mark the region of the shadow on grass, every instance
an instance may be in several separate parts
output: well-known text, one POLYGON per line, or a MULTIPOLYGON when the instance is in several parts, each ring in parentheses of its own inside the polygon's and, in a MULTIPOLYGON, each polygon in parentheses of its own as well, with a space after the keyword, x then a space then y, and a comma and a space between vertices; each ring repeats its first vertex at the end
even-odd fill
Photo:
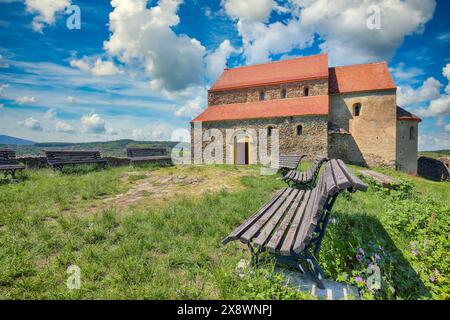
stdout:
MULTIPOLYGON (((334 275, 345 272, 349 275, 359 275, 364 278, 368 278, 367 269, 370 264, 376 264, 381 270, 381 291, 370 293, 381 299, 425 299, 432 298, 431 294, 409 262, 377 218, 366 214, 358 213, 347 214, 336 210, 332 216, 337 218, 336 223, 329 223, 328 238, 325 234, 325 241, 318 261, 326 263, 327 271, 334 275), (342 257, 340 261, 336 262, 336 257, 342 257)), ((366 285, 363 289, 369 291, 366 285)))
POLYGON ((7 185, 12 183, 12 179, 8 178, 0 178, 0 185, 7 185))
POLYGON ((2 176, 0 178, 0 185, 5 185, 19 183, 26 181, 30 178, 29 177, 25 170, 21 170, 16 172, 16 178, 14 179, 9 175, 4 176, 2 173, 2 176))

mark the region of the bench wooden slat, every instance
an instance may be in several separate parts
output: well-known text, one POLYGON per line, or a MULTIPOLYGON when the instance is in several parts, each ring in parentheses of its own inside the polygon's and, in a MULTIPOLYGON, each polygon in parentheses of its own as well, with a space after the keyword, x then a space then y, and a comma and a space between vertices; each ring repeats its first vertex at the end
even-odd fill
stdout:
POLYGON ((301 160, 304 156, 305 155, 280 155, 278 161, 278 168, 281 169, 293 169, 297 168, 301 160))
POLYGON ((303 240, 306 236, 308 226, 311 222, 313 206, 317 196, 317 188, 315 188, 311 193, 310 197, 306 205, 305 211, 300 225, 292 247, 292 251, 296 252, 296 250, 301 244, 303 240))
POLYGON ((339 192, 339 187, 338 187, 331 169, 331 165, 326 165, 324 171, 324 175, 326 178, 326 191, 328 195, 333 195, 339 192))
POLYGON ((126 149, 127 157, 132 158, 141 158, 157 156, 168 156, 167 149, 165 148, 161 148, 155 147, 157 148, 128 148, 126 149))
POLYGON ((23 165, 13 164, 15 165, 10 164, 12 165, 0 165, 0 170, 10 170, 15 169, 19 170, 21 169, 25 169, 25 166, 23 165))
POLYGON ((106 164, 107 160, 101 158, 100 152, 96 150, 45 150, 46 155, 48 164, 54 168, 57 167, 62 168, 66 165, 89 164, 106 164))
POLYGON ((291 250, 293 246, 297 233, 299 227, 303 218, 307 203, 308 203, 311 195, 311 191, 307 190, 304 195, 303 200, 300 206, 296 212, 288 231, 282 245, 280 249, 280 255, 287 256, 291 255, 291 250))
POLYGON ((300 190, 288 212, 283 219, 278 229, 274 234, 269 241, 266 246, 270 252, 275 253, 281 242, 288 228, 292 221, 305 194, 305 190, 300 190))
POLYGON ((312 237, 323 211, 323 207, 326 201, 327 197, 317 189, 313 199, 310 199, 310 203, 305 211, 305 217, 302 223, 302 229, 298 232, 297 237, 293 246, 293 251, 297 254, 301 252, 310 241, 312 237))
POLYGON ((169 156, 149 156, 145 157, 138 157, 130 158, 132 162, 133 161, 139 161, 156 160, 169 160, 172 158, 169 156))
POLYGON ((241 235, 265 212, 267 208, 271 206, 283 193, 287 191, 287 187, 276 192, 276 194, 259 210, 238 227, 228 236, 224 239, 222 240, 222 244, 226 245, 225 244, 231 241, 238 240, 241 235))
POLYGON ((249 229, 240 237, 240 240, 245 243, 249 243, 252 239, 266 223, 272 216, 276 211, 284 202, 288 196, 292 193, 293 189, 287 188, 285 192, 281 195, 273 205, 269 207, 261 217, 253 223, 249 229))
POLYGON ((262 247, 268 240, 273 231, 280 221, 284 214, 286 210, 293 202, 293 201, 299 192, 299 190, 293 190, 284 202, 275 212, 270 219, 260 231, 257 237, 253 240, 254 246, 262 247))
POLYGON ((349 181, 336 160, 332 158, 331 163, 332 169, 335 179, 336 183, 340 190, 347 189, 353 186, 351 184, 349 181))
POLYGON ((283 179, 285 182, 291 181, 298 184, 307 184, 314 181, 316 177, 319 172, 323 162, 327 161, 327 158, 322 156, 317 156, 312 163, 312 164, 308 170, 304 171, 301 172, 296 169, 293 169, 289 172, 290 174, 284 176, 283 179))
POLYGON ((325 209, 325 205, 328 199, 328 195, 326 191, 326 181, 325 176, 322 176, 317 189, 317 194, 312 206, 312 209, 310 215, 310 219, 309 224, 306 225, 306 231, 302 240, 298 247, 294 246, 293 251, 297 253, 301 252, 310 241, 312 239, 313 235, 325 209))

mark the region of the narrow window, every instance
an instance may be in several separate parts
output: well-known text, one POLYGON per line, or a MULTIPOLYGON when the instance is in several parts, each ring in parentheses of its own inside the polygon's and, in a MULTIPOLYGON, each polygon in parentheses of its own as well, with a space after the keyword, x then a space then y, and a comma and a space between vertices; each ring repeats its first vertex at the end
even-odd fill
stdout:
POLYGON ((409 132, 409 138, 410 140, 414 140, 414 127, 411 126, 409 132))
POLYGON ((360 103, 356 103, 356 105, 355 103, 353 107, 354 109, 354 116, 356 117, 360 116, 361 109, 361 105, 360 103))
POLYGON ((282 89, 281 94, 281 98, 284 99, 286 98, 286 89, 282 89))
POLYGON ((304 89, 304 96, 309 96, 309 89, 310 88, 306 87, 304 89))
POLYGON ((302 135, 303 128, 302 125, 298 125, 296 129, 297 136, 298 135, 302 135))
POLYGON ((265 92, 263 91, 262 90, 259 94, 259 99, 260 101, 264 101, 265 99, 265 92))
POLYGON ((271 126, 270 125, 267 129, 267 135, 270 137, 272 135, 272 131, 273 127, 271 126))

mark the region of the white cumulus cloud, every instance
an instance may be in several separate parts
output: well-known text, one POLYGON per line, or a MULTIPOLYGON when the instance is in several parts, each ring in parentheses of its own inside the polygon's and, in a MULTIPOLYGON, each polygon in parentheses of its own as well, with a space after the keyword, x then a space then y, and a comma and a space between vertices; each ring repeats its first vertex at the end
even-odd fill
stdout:
POLYGON ((67 99, 67 101, 71 104, 75 104, 77 102, 76 98, 72 96, 68 96, 67 99))
POLYGON ((244 20, 247 22, 263 22, 267 20, 272 10, 276 5, 275 1, 271 0, 225 0, 224 3, 224 7, 228 15, 233 18, 238 19, 244 20))
POLYGON ((441 132, 443 133, 429 134, 423 134, 419 135, 419 150, 435 150, 450 149, 450 135, 445 132, 441 132))
POLYGON ((207 68, 206 70, 208 78, 212 81, 215 81, 223 71, 225 69, 228 58, 233 54, 236 54, 242 51, 233 47, 228 39, 225 39, 220 45, 217 49, 208 55, 205 59, 206 64, 207 68))
POLYGON ((10 86, 7 84, 0 84, 0 96, 2 96, 2 92, 3 94, 4 89, 8 88, 10 86))
POLYGON ((399 105, 407 107, 411 105, 417 104, 422 102, 431 100, 440 97, 440 90, 443 85, 439 81, 432 77, 428 77, 425 81, 418 89, 414 89, 408 86, 406 87, 398 87, 397 98, 399 105))
POLYGON ((45 119, 49 119, 51 120, 55 119, 55 118, 57 115, 56 109, 52 108, 51 108, 47 110, 44 116, 45 119))
POLYGON ((180 117, 192 117, 198 115, 202 109, 206 107, 207 102, 205 97, 201 95, 198 95, 198 96, 192 99, 187 101, 184 105, 175 112, 175 116, 180 117))
POLYGON ((436 97, 430 101, 429 105, 425 108, 421 108, 416 111, 417 115, 424 117, 428 117, 441 116, 450 115, 450 93, 449 95, 450 89, 450 62, 443 69, 442 73, 447 79, 448 83, 445 89, 445 94, 441 94, 436 97))
POLYGON ((24 104, 32 104, 36 103, 36 98, 31 96, 23 96, 21 97, 17 97, 15 100, 16 103, 19 104, 23 105, 24 104))
POLYGON ((443 74, 447 79, 449 81, 445 90, 446 93, 450 95, 450 63, 448 63, 443 69, 443 74))
POLYGON ((446 125, 444 130, 448 133, 450 133, 450 124, 448 124, 446 125))
POLYGON ((73 133, 74 131, 73 127, 69 124, 65 122, 59 121, 56 124, 56 131, 58 132, 69 133, 73 133))
POLYGON ((163 89, 172 90, 182 90, 191 85, 199 85, 203 83, 204 67, 203 57, 205 53, 205 49, 198 40, 183 34, 177 34, 171 29, 180 22, 177 11, 181 2, 180 0, 159 0, 156 5, 147 9, 147 0, 111 0, 113 10, 110 14, 109 26, 111 34, 110 39, 104 42, 104 48, 112 56, 118 57, 120 61, 131 66, 136 65, 143 66, 143 70, 151 80, 151 88, 155 90, 163 89))
POLYGON ((31 130, 38 131, 43 131, 43 129, 39 121, 31 116, 23 121, 19 121, 18 124, 18 125, 31 130))
POLYGON ((62 12, 71 4, 71 0, 25 0, 26 10, 28 12, 35 15, 32 22, 32 26, 34 31, 42 33, 43 28, 47 25, 52 25, 55 23, 56 15, 62 12))
POLYGON ((432 18, 436 5, 435 0, 425 0, 421 1, 413 0, 402 1, 398 0, 345 0, 338 1, 330 0, 291 0, 292 3, 300 9, 300 18, 305 29, 311 28, 325 41, 320 46, 323 51, 329 52, 331 64, 348 64, 361 63, 380 60, 389 60, 403 41, 406 36, 423 32, 425 24, 432 18), (371 29, 367 27, 367 21, 373 16, 373 12, 367 9, 372 6, 376 6, 380 13, 381 29, 371 29))
POLYGON ((106 132, 105 121, 105 120, 100 117, 97 113, 90 113, 92 114, 85 115, 80 119, 83 129, 84 132, 97 134, 104 133, 106 132))
MULTIPOLYGON (((426 0, 422 1, 412 0, 403 1, 395 0, 290 0, 286 6, 290 9, 291 17, 280 22, 270 23, 267 3, 272 1, 262 1, 261 9, 253 0, 224 0, 223 5, 228 15, 237 21, 236 26, 244 44, 244 53, 248 64, 269 61, 272 54, 285 54, 296 48, 300 49, 311 46, 314 42, 314 37, 321 42, 319 46, 323 52, 329 52, 331 65, 344 65, 384 60, 389 60, 400 46, 406 36, 423 32, 425 24, 432 18, 436 5, 435 0, 426 0), (371 17, 368 8, 375 5, 379 8, 381 15, 381 29, 371 29, 367 27, 367 22, 371 17)), ((280 11, 279 6, 271 4, 272 11, 280 11)))
POLYGON ((119 74, 124 72, 120 71, 113 62, 107 60, 105 61, 99 58, 96 59, 95 62, 92 62, 86 57, 78 60, 73 58, 70 62, 71 66, 79 69, 84 72, 89 72, 95 76, 109 76, 119 74))

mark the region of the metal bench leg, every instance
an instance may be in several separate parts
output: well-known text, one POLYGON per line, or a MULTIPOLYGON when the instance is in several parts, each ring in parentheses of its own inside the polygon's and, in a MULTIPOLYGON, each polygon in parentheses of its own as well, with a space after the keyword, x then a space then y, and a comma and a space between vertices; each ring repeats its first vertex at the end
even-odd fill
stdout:
POLYGON ((325 289, 325 286, 322 281, 324 278, 323 270, 321 268, 318 264, 316 260, 313 256, 307 255, 306 257, 302 259, 304 261, 308 263, 309 267, 310 268, 305 268, 300 262, 298 265, 300 271, 310 278, 320 289, 325 289))
POLYGON ((255 266, 257 266, 260 262, 259 256, 260 252, 260 250, 256 250, 250 245, 252 244, 247 244, 248 247, 251 253, 252 258, 251 259, 251 264, 255 266))
POLYGON ((16 178, 16 170, 12 170, 11 172, 12 180, 11 179, 12 183, 18 183, 18 180, 16 178))

